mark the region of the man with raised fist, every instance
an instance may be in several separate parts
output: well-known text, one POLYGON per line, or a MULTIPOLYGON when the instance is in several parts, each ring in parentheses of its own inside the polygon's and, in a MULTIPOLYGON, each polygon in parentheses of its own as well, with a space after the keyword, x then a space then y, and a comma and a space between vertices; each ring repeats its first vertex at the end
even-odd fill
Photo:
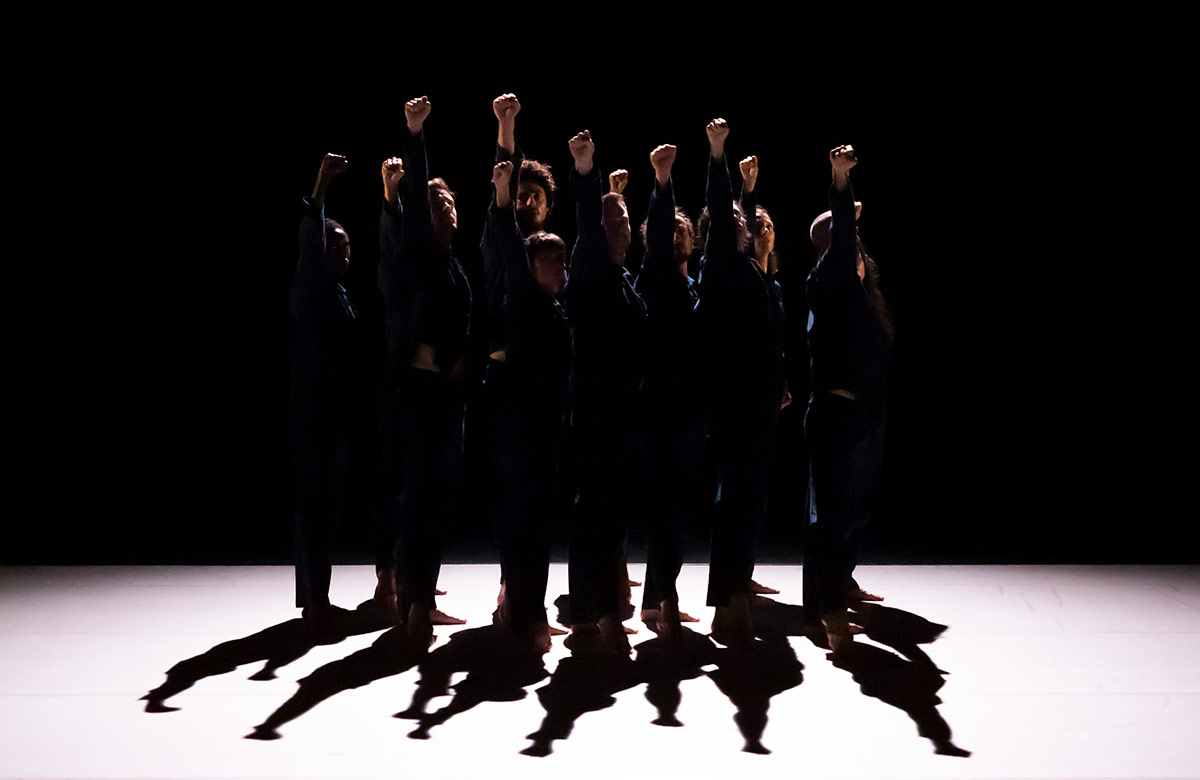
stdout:
POLYGON ((860 589, 853 578, 855 556, 854 542, 866 524, 877 495, 881 476, 887 381, 893 328, 890 313, 879 286, 877 268, 857 235, 857 207, 850 182, 850 172, 859 162, 852 146, 838 146, 829 155, 833 182, 830 191, 831 210, 815 219, 809 233, 822 255, 808 277, 806 289, 811 314, 808 327, 812 395, 804 424, 810 457, 809 525, 805 533, 803 598, 806 623, 823 627, 831 649, 837 655, 853 640, 846 611, 848 602, 881 599, 860 589))
MULTIPOLYGON (((749 607, 757 535, 765 518, 783 385, 782 356, 783 311, 771 282, 749 252, 746 219, 734 200, 724 150, 730 127, 724 119, 714 119, 706 128, 710 148, 707 201, 710 222, 706 238, 700 283, 701 297, 697 308, 706 355, 706 410, 717 460, 719 492, 714 511, 707 604, 714 607, 713 636, 725 645, 746 646, 754 639, 749 607)), ((748 187, 752 193, 758 168, 747 161, 748 187)))
POLYGON ((345 499, 349 443, 359 348, 355 325, 357 313, 340 281, 348 272, 351 253, 348 234, 338 222, 324 217, 325 196, 331 180, 348 168, 345 157, 327 153, 322 161, 312 195, 304 200, 299 235, 300 254, 289 291, 289 308, 294 325, 289 402, 290 439, 293 461, 296 556, 296 604, 309 628, 320 634, 335 630, 335 619, 341 608, 331 606, 328 596, 331 574, 329 551, 336 512, 345 499))
POLYGON ((495 616, 519 644, 543 653, 550 649, 550 630, 544 608, 550 555, 550 543, 557 498, 560 445, 567 408, 571 362, 571 330, 559 299, 566 281, 566 250, 561 238, 541 231, 523 240, 518 224, 511 185, 515 167, 511 161, 497 162, 493 170, 493 202, 488 212, 488 230, 504 268, 504 302, 509 337, 505 360, 489 362, 486 384, 494 465, 499 475, 499 495, 495 495, 497 536, 506 585, 495 616))
POLYGON ((646 309, 624 268, 610 251, 602 207, 601 177, 594 163, 595 145, 587 129, 573 137, 568 144, 574 161, 570 182, 576 203, 578 237, 566 290, 567 310, 573 325, 575 346, 573 415, 577 445, 577 490, 570 548, 570 608, 574 648, 587 646, 597 628, 604 647, 628 655, 629 646, 621 620, 627 582, 622 565, 626 513, 624 479, 635 424, 636 400, 644 375, 646 309))

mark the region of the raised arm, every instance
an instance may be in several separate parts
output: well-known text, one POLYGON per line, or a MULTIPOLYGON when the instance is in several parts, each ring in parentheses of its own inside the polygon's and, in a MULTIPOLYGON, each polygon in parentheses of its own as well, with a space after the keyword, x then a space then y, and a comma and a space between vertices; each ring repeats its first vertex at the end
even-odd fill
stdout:
POLYGON ((421 96, 405 103, 406 129, 402 143, 403 165, 406 175, 401 179, 399 191, 401 206, 405 214, 403 225, 403 239, 407 252, 424 251, 432 231, 429 203, 428 184, 428 166, 423 131, 423 126, 431 111, 431 104, 427 97, 421 96))
POLYGON ((511 196, 515 201, 520 161, 523 157, 516 145, 515 138, 515 119, 522 108, 516 94, 506 93, 499 96, 493 100, 493 109, 498 125, 496 162, 510 161, 514 163, 514 172, 509 184, 511 196))
POLYGON ((400 197, 400 183, 404 176, 404 168, 402 159, 398 157, 390 157, 381 164, 381 176, 383 184, 383 197, 380 215, 380 261, 377 272, 377 283, 387 302, 397 292, 396 285, 400 283, 402 272, 401 262, 404 249, 404 212, 400 197))
POLYGON ((831 150, 829 155, 833 180, 830 193, 831 212, 830 237, 830 247, 820 262, 826 272, 857 276, 857 237, 855 203, 849 172, 857 163, 856 155, 852 146, 844 145, 831 150))
POLYGON ((725 155, 725 142, 729 132, 728 122, 718 117, 707 124, 706 131, 710 146, 710 154, 706 192, 706 200, 709 216, 709 228, 704 251, 706 264, 715 258, 724 259, 732 258, 736 254, 735 223, 732 208, 732 190, 725 155))
POLYGON ((570 178, 572 190, 576 201, 577 227, 577 240, 572 262, 571 279, 584 279, 599 273, 609 262, 607 243, 602 220, 602 188, 600 175, 594 164, 594 144, 587 129, 570 139, 569 147, 575 162, 570 178))
POLYGON ((752 236, 757 235, 757 194, 755 190, 758 171, 758 162, 756 156, 748 156, 739 163, 739 168, 743 182, 740 202, 746 222, 747 232, 752 236))
POLYGON ((311 196, 304 200, 304 214, 301 220, 299 235, 300 254, 296 272, 296 279, 305 278, 320 277, 327 273, 325 257, 324 203, 328 187, 333 178, 347 169, 348 165, 346 157, 328 152, 322 160, 311 196))
POLYGON ((628 183, 629 172, 625 169, 616 169, 610 173, 608 177, 609 187, 611 193, 622 194, 625 190, 628 183))
POLYGON ((516 177, 515 166, 510 162, 504 161, 496 164, 493 169, 492 182, 495 195, 493 203, 489 209, 487 227, 493 238, 498 260, 504 267, 505 291, 511 307, 536 288, 536 282, 531 271, 525 244, 516 221, 515 200, 509 194, 510 180, 516 177))
POLYGON ((677 153, 676 147, 672 145, 659 145, 650 154, 650 161, 655 173, 655 181, 648 210, 646 230, 646 254, 642 272, 678 273, 674 257, 675 206, 671 173, 677 153))

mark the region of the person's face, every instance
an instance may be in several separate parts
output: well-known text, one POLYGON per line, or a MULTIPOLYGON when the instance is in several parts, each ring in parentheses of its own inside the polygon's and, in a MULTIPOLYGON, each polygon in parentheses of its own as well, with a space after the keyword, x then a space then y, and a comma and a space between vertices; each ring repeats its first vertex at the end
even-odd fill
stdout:
POLYGON ((519 181, 516 200, 517 219, 522 231, 527 235, 542 229, 548 216, 549 206, 545 190, 540 185, 526 181, 519 181))
POLYGON ((332 233, 328 235, 326 250, 326 260, 335 277, 340 280, 348 272, 351 254, 350 245, 348 235, 344 229, 339 227, 332 233))
POLYGON ((765 262, 774 249, 775 237, 774 225, 769 216, 760 214, 757 224, 757 234, 753 236, 755 257, 761 263, 765 262))
POLYGON ((457 215, 454 197, 448 192, 439 188, 430 189, 430 201, 431 219, 435 232, 443 234, 448 232, 452 234, 457 229, 457 215))
POLYGON ((556 299, 561 295, 567 279, 566 260, 565 251, 554 247, 546 247, 535 253, 532 262, 534 277, 538 284, 547 294, 556 299))
POLYGON ((689 222, 683 217, 677 214, 675 218, 674 243, 675 260, 681 264, 686 264, 690 258, 694 248, 694 239, 689 222))
POLYGON ((603 206, 603 223, 610 250, 614 256, 623 262, 631 242, 631 229, 627 207, 622 198, 605 198, 603 206))

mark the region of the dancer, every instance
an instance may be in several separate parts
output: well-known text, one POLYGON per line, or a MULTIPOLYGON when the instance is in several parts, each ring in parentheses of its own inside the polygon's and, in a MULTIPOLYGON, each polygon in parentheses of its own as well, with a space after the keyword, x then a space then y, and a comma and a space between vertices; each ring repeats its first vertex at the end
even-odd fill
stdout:
POLYGON ((325 195, 332 179, 347 169, 346 158, 331 153, 324 156, 311 197, 305 198, 299 234, 300 252, 289 292, 289 308, 294 325, 289 407, 290 437, 294 468, 294 500, 296 560, 296 604, 309 627, 320 634, 332 630, 335 616, 344 610, 331 606, 328 596, 331 574, 329 551, 335 514, 345 499, 349 434, 353 412, 356 345, 355 326, 356 311, 340 281, 348 273, 351 253, 348 234, 340 224, 324 216, 325 195))
MULTIPOLYGON (((710 219, 700 280, 701 296, 697 311, 708 355, 708 413, 717 460, 719 489, 714 514, 707 604, 716 608, 711 633, 722 644, 746 647, 754 641, 749 605, 756 537, 765 516, 770 477, 770 467, 783 392, 782 347, 783 312, 777 294, 755 260, 746 253, 747 226, 741 208, 734 203, 725 155, 729 124, 718 117, 706 127, 710 148, 707 201, 710 219)), ((746 159, 745 195, 752 195, 758 173, 756 160, 746 159)))
POLYGON ((881 474, 886 405, 886 376, 890 360, 892 331, 891 317, 878 284, 877 269, 857 235, 855 203, 849 173, 858 162, 852 146, 840 146, 829 152, 833 181, 830 193, 831 211, 816 218, 809 233, 822 256, 806 281, 811 314, 808 331, 813 391, 804 424, 810 455, 809 524, 806 533, 803 580, 806 621, 822 625, 833 653, 841 652, 852 640, 846 609, 849 597, 861 592, 853 578, 855 537, 865 526, 877 493, 881 474))
POLYGON ((566 244, 555 234, 538 232, 523 241, 516 219, 514 163, 503 160, 493 168, 493 202, 488 212, 487 231, 500 260, 504 265, 504 302, 508 340, 504 359, 489 362, 486 384, 495 465, 501 480, 496 524, 505 585, 496 616, 518 642, 543 653, 550 649, 550 631, 544 607, 550 557, 550 543, 558 491, 559 454, 568 399, 571 358, 571 333, 563 306, 557 301, 566 283, 566 244))
POLYGON ((703 446, 697 389, 699 356, 694 312, 700 294, 694 281, 686 272, 693 245, 692 221, 675 204, 671 172, 678 151, 672 144, 655 147, 649 158, 656 175, 647 216, 642 228, 646 254, 635 287, 647 305, 649 357, 643 395, 646 412, 641 432, 642 462, 649 526, 648 562, 640 617, 651 629, 672 638, 680 637, 682 620, 676 583, 681 568, 684 537, 698 510, 699 455, 703 446))
POLYGON ((455 512, 461 486, 461 475, 467 351, 471 316, 471 291, 463 269, 451 251, 457 224, 454 194, 442 179, 428 179, 423 127, 433 107, 425 96, 407 101, 402 160, 384 164, 385 202, 381 223, 381 242, 384 247, 379 282, 389 309, 389 343, 389 357, 391 389, 387 402, 401 441, 402 483, 394 506, 398 514, 395 569, 398 582, 398 613, 411 638, 431 638, 435 591, 441 559, 444 528, 455 512))
POLYGON ((566 291, 567 309, 573 325, 575 346, 573 415, 578 445, 578 475, 570 551, 569 574, 573 650, 589 643, 597 629, 606 648, 628 655, 630 649, 621 620, 621 548, 623 543, 625 515, 623 480, 634 425, 636 395, 643 379, 646 310, 624 268, 620 241, 628 248, 629 225, 624 205, 602 206, 601 179, 593 160, 595 148, 589 130, 574 136, 568 144, 575 162, 570 181, 576 201, 578 236, 566 291), (610 247, 609 235, 614 236, 617 247, 610 247))

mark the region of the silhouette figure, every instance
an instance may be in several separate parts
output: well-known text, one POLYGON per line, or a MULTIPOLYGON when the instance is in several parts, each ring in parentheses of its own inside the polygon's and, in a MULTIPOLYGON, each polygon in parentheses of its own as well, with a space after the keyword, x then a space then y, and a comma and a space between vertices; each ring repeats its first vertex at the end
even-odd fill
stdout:
POLYGON ((950 726, 941 716, 935 706, 943 701, 936 695, 945 682, 944 677, 932 663, 918 663, 905 660, 896 654, 865 643, 853 642, 838 653, 829 655, 835 667, 849 671, 864 694, 905 711, 916 724, 919 734, 933 742, 936 754, 963 757, 971 756, 970 752, 953 745, 950 726))
POLYGON ((151 713, 173 712, 180 708, 165 705, 166 700, 191 687, 201 679, 234 671, 238 666, 262 660, 266 664, 248 679, 259 681, 275 679, 277 670, 301 657, 315 646, 334 644, 349 636, 367 633, 384 628, 379 619, 368 614, 335 610, 328 625, 316 632, 300 618, 292 619, 265 629, 249 636, 220 643, 202 654, 176 663, 166 674, 168 679, 140 699, 147 702, 145 711, 151 713))
POLYGON ((762 743, 770 700, 774 696, 799 685, 803 682, 802 667, 786 637, 780 636, 767 640, 757 639, 745 649, 726 649, 717 651, 715 661, 717 669, 708 673, 721 692, 729 698, 736 708, 734 719, 745 741, 743 752, 766 755, 772 752, 762 743))
POLYGON ((680 684, 684 680, 696 679, 704 674, 702 667, 715 662, 718 649, 708 637, 684 627, 678 639, 658 637, 635 645, 637 676, 646 682, 645 698, 657 709, 658 715, 652 722, 655 726, 680 727, 685 725, 677 719, 677 714, 681 700, 680 684))
POLYGON ((279 728, 307 712, 320 703, 343 691, 361 687, 377 680, 396 675, 414 667, 428 651, 428 643, 421 638, 411 639, 403 627, 394 627, 384 633, 369 647, 321 667, 299 681, 299 690, 248 735, 247 739, 267 740, 280 739, 279 728))
POLYGON ((449 642, 428 654, 419 664, 420 678, 411 706, 394 717, 417 720, 419 726, 407 736, 416 739, 428 739, 432 728, 484 702, 515 702, 526 697, 526 688, 548 677, 541 654, 515 645, 504 631, 494 626, 480 628, 463 630, 452 635, 449 642), (453 698, 446 706, 432 713, 426 713, 426 707, 431 700, 449 693, 452 674, 467 671, 467 677, 453 687, 453 698))
POLYGON ((624 654, 600 652, 574 652, 560 661, 548 683, 537 691, 539 701, 547 712, 540 727, 527 737, 533 743, 519 752, 525 755, 543 757, 551 754, 553 741, 567 739, 577 719, 585 713, 603 710, 615 704, 615 694, 639 684, 637 665, 624 654))

